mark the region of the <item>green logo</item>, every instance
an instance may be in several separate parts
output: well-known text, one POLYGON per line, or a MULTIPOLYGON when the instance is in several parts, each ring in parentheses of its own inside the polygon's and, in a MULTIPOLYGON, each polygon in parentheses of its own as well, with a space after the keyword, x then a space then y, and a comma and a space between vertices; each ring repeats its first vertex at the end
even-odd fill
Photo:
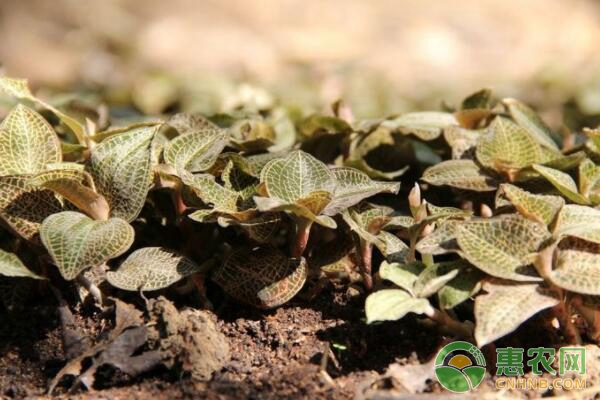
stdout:
POLYGON ((450 391, 459 393, 466 392, 477 387, 482 381, 486 371, 485 367, 486 365, 484 356, 478 348, 469 342, 457 341, 449 344, 442 348, 438 354, 435 361, 435 373, 441 385, 450 391))

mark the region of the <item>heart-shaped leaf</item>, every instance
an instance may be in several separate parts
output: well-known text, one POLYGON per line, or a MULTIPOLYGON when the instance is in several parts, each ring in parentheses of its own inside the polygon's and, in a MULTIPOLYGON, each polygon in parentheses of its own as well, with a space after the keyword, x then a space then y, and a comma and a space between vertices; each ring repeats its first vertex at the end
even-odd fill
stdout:
POLYGON ((483 283, 483 290, 488 293, 475 297, 475 315, 476 323, 474 335, 478 346, 482 347, 512 332, 532 316, 543 310, 557 305, 560 301, 549 293, 542 291, 539 285, 534 283, 520 284, 503 281, 492 281, 483 283))
POLYGON ((154 139, 162 125, 152 125, 132 129, 111 137, 101 142, 93 151, 89 165, 89 170, 94 179, 98 192, 104 196, 110 206, 111 216, 121 218, 127 221, 132 221, 138 216, 143 206, 153 178, 152 170, 155 158, 154 139))
POLYGON ((400 183, 379 182, 371 180, 367 174, 354 168, 346 167, 338 167, 331 170, 335 178, 335 188, 332 200, 323 211, 323 214, 331 216, 335 215, 369 197, 382 192, 397 194, 400 188, 400 183))
POLYGON ((588 242, 580 239, 570 238, 562 241, 558 246, 557 254, 555 256, 554 267, 549 274, 548 279, 558 286, 573 292, 591 295, 600 295, 600 244, 588 242))
POLYGON ((427 299, 419 298, 415 298, 405 291, 400 289, 383 289, 369 295, 366 300, 365 309, 368 324, 379 321, 394 321, 403 318, 407 313, 424 314, 431 314, 433 310, 427 299))
POLYGON ((519 169, 533 164, 538 163, 542 160, 542 151, 538 142, 525 130, 505 117, 496 117, 489 126, 487 134, 481 136, 477 145, 476 151, 477 159, 483 166, 494 169, 498 171, 508 171, 512 169, 519 169))
POLYGON ((0 249, 0 275, 10 277, 26 277, 36 279, 45 279, 45 278, 36 274, 27 268, 22 262, 15 254, 11 253, 5 251, 0 249))
POLYGON ((538 114, 525 104, 515 99, 504 99, 503 103, 507 108, 512 118, 522 127, 528 132, 542 145, 550 149, 558 150, 558 146, 553 139, 555 136, 551 130, 539 116, 538 114))
POLYGON ((262 308, 271 308, 276 307, 288 301, 298 293, 305 283, 307 275, 306 259, 297 259, 289 258, 278 250, 264 247, 250 250, 241 249, 233 253, 215 272, 212 277, 229 295, 238 300, 262 308))
POLYGON ((133 244, 134 230, 126 221, 115 217, 105 221, 95 221, 79 212, 66 211, 49 216, 44 221, 40 230, 41 239, 64 279, 71 280, 86 268, 100 265, 111 259, 123 254, 133 244))
POLYGON ((32 174, 45 170, 46 164, 60 162, 62 157, 59 139, 52 128, 45 119, 36 112, 22 105, 17 105, 0 125, 0 176, 20 174, 32 174))
POLYGON ((458 124, 453 114, 444 112, 435 112, 427 111, 425 112, 415 112, 404 114, 392 120, 387 120, 382 122, 381 126, 393 130, 397 131, 403 134, 411 134, 416 136, 422 140, 428 141, 436 139, 441 135, 443 128, 451 126, 457 126, 458 124))
POLYGON ((294 151, 284 158, 272 160, 262 170, 260 179, 265 185, 266 190, 269 197, 278 199, 288 203, 294 203, 298 200, 306 197, 312 193, 319 191, 333 193, 336 185, 335 175, 326 165, 311 155, 302 151, 294 151))
POLYGON ((51 190, 62 196, 91 217, 95 219, 104 220, 108 219, 110 210, 106 199, 101 195, 95 192, 93 184, 93 180, 87 172, 77 169, 55 169, 35 174, 29 181, 30 185, 51 190))
POLYGON ((561 171, 540 165, 533 165, 533 169, 539 173, 545 178, 565 196, 572 201, 578 204, 589 204, 589 201, 583 196, 579 194, 577 186, 574 180, 567 174, 561 171))
POLYGON ((53 112, 65 125, 71 129, 77 138, 80 144, 85 144, 86 142, 84 126, 75 119, 64 113, 53 106, 39 99, 32 94, 28 86, 28 81, 25 79, 20 79, 5 77, 0 77, 0 90, 5 92, 14 97, 31 101, 53 112))
POLYGON ((462 189, 483 192, 496 190, 498 181, 487 174, 472 160, 448 160, 428 168, 420 179, 435 186, 446 185, 462 189))
POLYGON ((23 237, 27 240, 31 240, 35 238, 39 231, 40 226, 44 219, 50 215, 62 211, 62 206, 52 191, 38 188, 29 184, 29 176, 23 175, 21 176, 6 176, 0 177, 0 218, 14 231, 23 237))
POLYGON ((190 259, 168 249, 157 247, 140 248, 129 255, 116 271, 108 271, 106 277, 108 282, 113 286, 123 290, 134 291, 151 291, 165 288, 175 283, 185 277, 200 271, 200 267, 190 259))
POLYGON ((500 186, 500 190, 516 208, 518 212, 527 218, 548 225, 553 222, 557 214, 564 204, 564 199, 558 196, 544 195, 538 195, 530 193, 516 186, 508 184, 504 184, 500 186))
POLYGON ((468 221, 458 227, 457 240, 463 257, 482 270, 493 276, 520 281, 532 281, 541 280, 531 268, 527 268, 531 263, 531 254, 536 252, 544 241, 550 236, 545 226, 541 224, 524 218, 517 214, 510 214, 496 217, 468 221))
POLYGON ((181 135, 173 139, 164 150, 164 158, 166 163, 172 166, 178 171, 183 169, 192 172, 200 172, 205 171, 211 167, 215 162, 228 141, 228 136, 226 131, 215 126, 211 127, 205 126, 202 129, 181 135))

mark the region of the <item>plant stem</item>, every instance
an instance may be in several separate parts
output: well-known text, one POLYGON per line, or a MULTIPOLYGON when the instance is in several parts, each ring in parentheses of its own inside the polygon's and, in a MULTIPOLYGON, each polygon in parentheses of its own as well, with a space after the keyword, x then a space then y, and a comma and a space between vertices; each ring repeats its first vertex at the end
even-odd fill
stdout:
POLYGON ((291 243, 291 254, 290 254, 292 258, 301 258, 305 250, 308 243, 310 233, 310 229, 313 222, 305 218, 299 217, 301 218, 294 218, 295 226, 296 227, 294 240, 291 243))
POLYGON ((361 265, 360 263, 361 272, 363 279, 363 283, 366 291, 369 292, 373 289, 372 266, 372 252, 373 244, 361 238, 359 240, 360 256, 361 265))
POLYGON ((469 339, 473 338, 473 329, 469 324, 458 321, 452 318, 445 312, 437 309, 431 306, 431 311, 426 315, 431 319, 440 325, 442 329, 445 329, 459 337, 469 339))
POLYGON ((76 278, 77 282, 85 288, 94 298, 98 306, 102 309, 103 303, 103 299, 102 294, 99 288, 92 282, 81 273, 76 278))

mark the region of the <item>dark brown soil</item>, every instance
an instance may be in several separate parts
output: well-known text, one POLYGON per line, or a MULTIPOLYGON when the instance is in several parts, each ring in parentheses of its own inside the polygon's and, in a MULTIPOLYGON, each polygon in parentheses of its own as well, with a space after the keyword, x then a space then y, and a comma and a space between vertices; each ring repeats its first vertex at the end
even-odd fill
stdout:
MULTIPOLYGON (((390 363, 423 362, 434 353, 441 339, 440 335, 409 318, 397 323, 365 325, 363 312, 364 296, 343 286, 327 289, 311 301, 297 299, 278 309, 264 312, 231 302, 220 306, 216 311, 219 319, 219 327, 230 341, 232 360, 207 383, 173 376, 169 371, 159 370, 133 378, 111 371, 100 371, 96 383, 97 390, 92 393, 81 390, 67 397, 124 399, 231 398, 265 399, 324 398, 336 399, 353 398, 355 394, 384 372, 390 363)), ((65 363, 61 339, 61 330, 53 299, 47 298, 42 304, 11 313, 0 314, 0 395, 9 398, 35 397, 44 395, 51 379, 65 363)), ((75 313, 79 330, 94 337, 108 321, 91 307, 75 313)), ((67 383, 59 388, 59 395, 66 396, 67 383)))

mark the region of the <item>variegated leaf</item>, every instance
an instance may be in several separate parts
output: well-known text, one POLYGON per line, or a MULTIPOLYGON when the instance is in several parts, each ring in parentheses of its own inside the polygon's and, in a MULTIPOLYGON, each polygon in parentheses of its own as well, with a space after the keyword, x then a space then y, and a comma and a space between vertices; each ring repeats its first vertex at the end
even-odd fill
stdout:
POLYGON ((251 250, 240 249, 234 252, 213 274, 212 279, 218 284, 232 297, 239 301, 263 308, 273 308, 285 303, 295 296, 301 289, 306 281, 307 273, 306 261, 304 258, 298 259, 289 258, 278 250, 264 247, 251 250))
POLYGON ((554 231, 553 236, 558 239, 563 236, 571 236, 596 243, 600 243, 600 210, 586 206, 574 205, 565 205, 561 210, 558 216, 554 231))
POLYGON ((374 244, 386 259, 391 262, 398 262, 403 263, 407 262, 410 251, 409 247, 399 238, 391 232, 381 231, 376 237, 374 244))
POLYGON ((595 186, 597 186, 600 181, 600 168, 594 164, 594 162, 586 158, 579 166, 579 193, 585 198, 589 198, 590 193, 595 186))
POLYGON ((275 198, 288 203, 294 203, 298 200, 304 198, 314 192, 327 192, 333 195, 336 185, 335 174, 323 163, 311 155, 302 151, 294 151, 284 158, 270 161, 262 170, 260 180, 264 183, 269 197, 275 198))
POLYGON ((105 221, 95 221, 80 213, 71 211, 66 211, 48 216, 40 228, 40 236, 43 243, 63 277, 68 280, 72 280, 81 272, 87 268, 100 265, 111 259, 124 253, 133 244, 134 230, 126 221, 115 217, 105 221))
POLYGON ((95 192, 91 176, 86 171, 75 169, 53 169, 34 175, 29 181, 30 185, 51 190, 65 198, 81 210, 94 219, 103 220, 108 219, 110 210, 106 199, 101 195, 95 192))
POLYGON ((424 173, 421 179, 426 182, 437 186, 446 185, 462 189, 483 192, 496 190, 498 181, 493 177, 487 174, 472 160, 448 160, 428 168, 424 173))
POLYGON ((513 99, 504 99, 503 103, 507 108, 511 116, 515 121, 535 138, 539 143, 548 148, 558 150, 558 146, 553 139, 554 135, 550 129, 535 111, 520 101, 513 99))
POLYGON ((387 120, 382 122, 381 126, 397 131, 403 134, 413 134, 422 140, 429 141, 438 138, 441 134, 443 129, 450 126, 457 126, 458 124, 453 114, 442 112, 427 111, 425 112, 415 112, 404 114, 392 120, 387 120))
POLYGON ((323 211, 323 214, 331 216, 335 215, 369 197, 381 192, 397 194, 400 188, 400 183, 395 183, 374 181, 365 173, 356 169, 348 167, 338 167, 331 170, 335 179, 335 188, 332 200, 323 211))
POLYGON ((53 106, 39 99, 32 94, 28 86, 28 81, 25 79, 21 79, 5 77, 0 77, 0 90, 5 92, 14 97, 31 101, 53 112, 65 125, 71 129, 77 138, 80 144, 85 144, 85 130, 82 124, 75 119, 64 113, 53 106))
POLYGON ((177 253, 171 250, 159 247, 149 247, 139 249, 132 253, 119 267, 116 271, 108 271, 106 277, 108 282, 113 286, 123 290, 136 291, 151 291, 165 288, 175 283, 185 277, 200 271, 201 267, 188 258, 177 253))
POLYGON ((0 177, 0 218, 14 231, 23 237, 27 240, 33 240, 37 236, 41 224, 44 220, 48 216, 61 211, 62 206, 52 191, 38 188, 29 184, 29 176, 25 175, 19 176, 6 176, 0 177))
POLYGON ((476 266, 489 274, 497 277, 519 281, 534 281, 541 280, 530 267, 531 261, 531 254, 537 252, 539 248, 550 235, 545 226, 541 224, 527 219, 517 214, 510 214, 496 217, 468 221, 458 227, 457 240, 463 257, 476 266))
POLYGON ((578 189, 574 180, 567 174, 561 171, 550 168, 540 165, 533 165, 534 170, 541 174, 546 179, 559 191, 570 200, 578 204, 589 204, 589 201, 585 197, 578 193, 578 189))
POLYGON ((184 170, 192 172, 200 172, 205 171, 213 165, 224 148, 228 140, 228 136, 226 131, 217 127, 204 127, 203 129, 181 135, 173 139, 164 150, 164 158, 166 163, 174 167, 177 171, 184 170))
POLYGON ((153 176, 154 150, 154 139, 162 125, 153 125, 133 129, 113 136, 101 142, 93 151, 89 165, 89 171, 94 179, 98 192, 106 198, 111 210, 111 216, 121 218, 127 221, 132 221, 138 216, 145 202, 146 197, 152 183, 153 176))
POLYGON ((365 309, 368 324, 379 321, 392 321, 402 319, 407 313, 424 314, 428 314, 434 312, 427 299, 419 298, 415 298, 405 291, 400 289, 383 289, 369 295, 366 300, 365 309))
POLYGON ((423 238, 417 243, 416 250, 422 254, 440 255, 458 251, 459 249, 456 239, 457 231, 458 227, 462 222, 458 220, 447 220, 438 224, 438 225, 434 231, 423 238))
POLYGON ((0 249, 0 275, 10 277, 26 277, 36 279, 45 279, 45 278, 29 270, 15 254, 11 253, 5 251, 0 249))
POLYGON ((516 186, 509 184, 504 184, 500 186, 500 190, 515 207, 517 211, 527 218, 548 225, 552 223, 558 213, 565 203, 563 198, 558 196, 544 195, 538 195, 530 193, 516 186))
POLYGON ((46 164, 60 162, 62 158, 59 139, 53 129, 43 117, 36 112, 22 105, 17 105, 4 120, 0 126, 0 176, 20 174, 32 174, 45 170, 46 164))
POLYGON ((578 293, 592 295, 600 295, 600 244, 588 242, 580 239, 570 238, 562 241, 559 245, 555 257, 553 268, 548 277, 548 279, 558 286, 567 290, 578 293))
POLYGON ((522 128, 508 119, 503 117, 496 117, 489 126, 487 134, 481 136, 477 145, 476 151, 477 159, 483 166, 500 171, 517 170, 535 163, 539 163, 542 159, 542 151, 540 146, 527 131, 522 128))
POLYGON ((475 315, 476 323, 474 335, 478 346, 482 347, 512 332, 527 320, 537 313, 558 304, 559 300, 549 293, 545 293, 537 283, 512 283, 504 281, 492 281, 483 283, 483 290, 488 293, 475 297, 475 315))

